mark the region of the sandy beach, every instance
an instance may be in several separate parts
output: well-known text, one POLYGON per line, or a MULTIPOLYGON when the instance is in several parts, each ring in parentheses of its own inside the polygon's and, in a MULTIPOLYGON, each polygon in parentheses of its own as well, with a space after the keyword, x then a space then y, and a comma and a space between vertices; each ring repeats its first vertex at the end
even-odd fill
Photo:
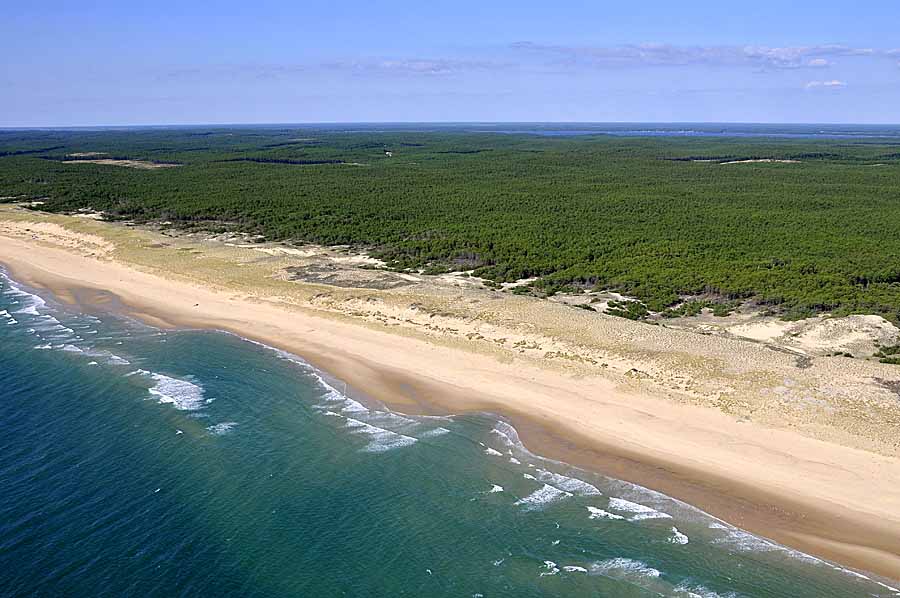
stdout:
MULTIPOLYGON (((747 340, 632 322, 555 303, 483 289, 461 282, 381 274, 377 285, 353 286, 353 281, 310 282, 296 278, 297 268, 310 270, 302 250, 172 235, 84 218, 49 215, 6 206, 0 209, 0 262, 18 280, 87 310, 115 309, 155 325, 224 330, 298 354, 316 366, 398 410, 419 413, 495 412, 511 419, 531 451, 641 484, 685 501, 746 530, 840 564, 900 581, 900 420, 900 369, 870 361, 803 356, 747 340)), ((366 264, 362 257, 335 255, 353 267, 366 264)))

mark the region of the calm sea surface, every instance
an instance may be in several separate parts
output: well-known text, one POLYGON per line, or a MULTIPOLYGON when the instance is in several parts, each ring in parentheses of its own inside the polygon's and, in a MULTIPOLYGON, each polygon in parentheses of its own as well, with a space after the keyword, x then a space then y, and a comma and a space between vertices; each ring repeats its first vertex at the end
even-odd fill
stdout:
POLYGON ((513 429, 490 414, 435 418, 408 417, 347 399, 301 359, 226 334, 188 331, 162 331, 122 319, 71 313, 0 275, 0 596, 348 596, 507 597, 552 596, 804 597, 899 596, 887 585, 753 537, 665 496, 529 454, 519 443, 513 429))
POLYGON ((62 130, 142 130, 165 129, 184 130, 200 128, 204 129, 253 130, 304 130, 312 132, 369 133, 436 132, 526 134, 545 136, 569 136, 598 135, 622 137, 706 137, 812 139, 845 140, 860 143, 870 142, 893 145, 900 141, 900 124, 888 125, 854 124, 779 124, 757 123, 611 123, 543 122, 427 123, 280 123, 246 125, 240 124, 204 126, 196 125, 110 127, 69 127, 62 130))

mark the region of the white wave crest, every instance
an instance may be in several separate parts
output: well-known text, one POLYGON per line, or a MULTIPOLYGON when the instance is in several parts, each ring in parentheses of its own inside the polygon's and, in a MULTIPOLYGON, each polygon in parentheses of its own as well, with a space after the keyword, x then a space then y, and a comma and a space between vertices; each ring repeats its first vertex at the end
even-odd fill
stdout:
POLYGON ((689 537, 683 533, 673 526, 671 529, 672 535, 668 540, 669 543, 680 545, 685 545, 689 543, 689 537))
POLYGON ((368 413, 369 411, 365 406, 358 402, 348 399, 344 403, 344 406, 339 410, 343 413, 368 413))
POLYGON ((654 579, 660 577, 661 573, 660 571, 640 561, 620 557, 599 562, 592 565, 590 569, 591 573, 598 574, 619 579, 626 579, 649 578, 654 579))
POLYGON ((402 447, 409 446, 417 442, 415 438, 371 425, 362 421, 351 418, 346 418, 346 425, 350 428, 353 433, 364 435, 369 437, 369 443, 363 450, 366 452, 383 452, 402 447))
POLYGON ((544 483, 544 486, 525 497, 518 500, 513 504, 524 507, 527 511, 541 508, 552 503, 572 496, 572 494, 544 483))
POLYGON ((166 403, 174 405, 176 409, 190 411, 200 409, 204 403, 204 389, 200 386, 191 382, 174 378, 161 374, 141 370, 137 373, 145 373, 157 383, 147 391, 151 394, 157 396, 160 403, 166 403))
POLYGON ((596 519, 603 518, 613 520, 624 520, 624 517, 607 511, 603 509, 591 506, 586 507, 590 514, 588 519, 596 519))
POLYGON ((422 438, 427 438, 440 436, 449 433, 450 431, 449 429, 442 427, 438 427, 424 432, 419 436, 422 438))
POLYGON ((704 586, 696 584, 691 585, 686 582, 682 582, 674 588, 675 595, 680 597, 689 598, 737 598, 737 594, 730 592, 724 595, 718 593, 709 589, 704 586))
POLYGON ((238 425, 236 422, 224 422, 217 424, 213 425, 206 428, 211 434, 219 436, 229 433, 234 427, 238 425))
POLYGON ((785 550, 789 550, 770 541, 722 522, 714 522, 709 525, 710 529, 716 529, 724 531, 725 535, 712 541, 713 544, 720 544, 739 551, 760 552, 767 552, 785 550))
POLYGON ((130 365, 129 361, 108 351, 102 350, 91 349, 86 351, 85 351, 88 356, 99 358, 103 358, 108 364, 115 365, 130 365))
POLYGON ((601 495, 602 493, 594 486, 582 480, 538 468, 538 473, 537 478, 545 483, 549 483, 560 489, 579 495, 586 496, 601 495))
POLYGON ((498 421, 490 432, 496 435, 510 448, 520 448, 522 445, 517 432, 513 426, 503 421, 498 421))
POLYGON ((21 314, 25 314, 35 316, 41 315, 38 310, 46 305, 45 301, 38 296, 23 292, 21 296, 26 296, 30 302, 12 313, 21 314))
POLYGON ((25 291, 5 275, 2 278, 9 284, 9 288, 4 294, 15 297, 17 304, 25 304, 13 312, 16 314, 24 314, 36 316, 40 315, 38 309, 43 307, 47 304, 41 297, 25 291))
POLYGON ((618 511, 631 513, 634 514, 627 519, 630 521, 637 521, 651 519, 671 519, 671 515, 643 505, 619 498, 610 498, 609 503, 609 507, 618 511))
POLYGON ((544 570, 540 573, 540 577, 556 575, 560 570, 556 563, 549 560, 545 560, 542 569, 544 570))
POLYGON ((388 425, 394 428, 406 426, 409 427, 419 426, 419 422, 399 414, 389 411, 377 410, 373 410, 370 414, 368 421, 374 425, 388 425))

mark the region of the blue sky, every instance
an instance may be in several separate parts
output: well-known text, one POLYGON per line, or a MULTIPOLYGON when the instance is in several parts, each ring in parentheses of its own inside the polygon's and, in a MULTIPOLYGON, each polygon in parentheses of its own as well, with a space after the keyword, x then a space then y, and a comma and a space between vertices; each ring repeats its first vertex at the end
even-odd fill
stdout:
POLYGON ((900 123, 900 3, 896 0, 771 2, 575 1, 565 2, 434 0, 428 2, 344 1, 340 3, 260 0, 193 2, 44 1, 7 3, 0 22, 0 126, 387 121, 533 121, 900 123))

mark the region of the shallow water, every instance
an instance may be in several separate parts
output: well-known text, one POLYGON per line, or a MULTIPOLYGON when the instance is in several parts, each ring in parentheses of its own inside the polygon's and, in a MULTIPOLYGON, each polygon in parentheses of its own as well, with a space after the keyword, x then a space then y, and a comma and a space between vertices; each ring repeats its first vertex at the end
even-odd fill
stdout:
POLYGON ((887 585, 761 540, 657 493, 532 455, 521 446, 512 427, 488 414, 435 418, 404 416, 349 400, 315 370, 294 356, 225 334, 187 331, 162 331, 122 319, 71 313, 0 276, 0 591, 1 596, 115 596, 232 595, 253 596, 682 596, 836 597, 900 595, 887 585))

